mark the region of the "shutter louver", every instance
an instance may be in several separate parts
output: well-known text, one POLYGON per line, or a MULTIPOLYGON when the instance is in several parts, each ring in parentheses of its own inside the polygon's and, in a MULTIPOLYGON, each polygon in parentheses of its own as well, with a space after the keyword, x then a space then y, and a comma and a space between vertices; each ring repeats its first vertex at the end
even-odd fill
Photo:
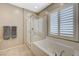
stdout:
POLYGON ((74 28, 73 24, 74 16, 73 18, 74 15, 73 10, 73 6, 69 6, 71 7, 68 7, 60 11, 60 35, 62 36, 73 37, 73 33, 74 35, 73 30, 74 32, 73 26, 74 28))

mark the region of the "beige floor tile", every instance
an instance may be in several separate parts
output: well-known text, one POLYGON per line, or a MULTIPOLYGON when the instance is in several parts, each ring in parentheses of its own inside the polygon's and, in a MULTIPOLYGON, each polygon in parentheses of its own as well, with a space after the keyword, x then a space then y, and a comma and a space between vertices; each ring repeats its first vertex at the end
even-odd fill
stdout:
POLYGON ((32 52, 31 51, 28 47, 24 45, 20 45, 20 46, 15 47, 8 49, 7 49, 0 51, 0 55, 3 56, 33 56, 32 52))

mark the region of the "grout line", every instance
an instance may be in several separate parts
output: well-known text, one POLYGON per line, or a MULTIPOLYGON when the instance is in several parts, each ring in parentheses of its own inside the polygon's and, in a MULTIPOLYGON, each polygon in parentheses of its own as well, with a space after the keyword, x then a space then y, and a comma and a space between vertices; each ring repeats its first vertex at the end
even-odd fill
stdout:
POLYGON ((24 9, 22 10, 23 14, 23 44, 24 42, 24 9))

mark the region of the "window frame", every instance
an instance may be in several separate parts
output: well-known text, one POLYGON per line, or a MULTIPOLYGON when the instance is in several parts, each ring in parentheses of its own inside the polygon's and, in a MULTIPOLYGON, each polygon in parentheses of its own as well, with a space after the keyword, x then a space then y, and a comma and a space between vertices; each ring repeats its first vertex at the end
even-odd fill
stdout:
MULTIPOLYGON (((74 41, 78 42, 79 40, 79 36, 78 38, 79 34, 78 35, 79 31, 79 26, 78 22, 79 24, 78 20, 79 22, 78 18, 79 19, 78 15, 78 11, 79 9, 78 8, 79 4, 75 4, 74 2, 73 6, 74 10, 73 13, 74 11, 74 16, 73 25, 74 23, 73 27, 74 25, 73 29, 74 33, 74 37, 61 36, 59 32, 58 35, 50 34, 50 14, 54 12, 57 12, 57 10, 59 14, 60 11, 61 9, 62 11, 62 7, 60 7, 49 12, 48 17, 48 35, 49 37, 53 37, 63 39, 70 41, 74 41)), ((58 19, 58 31, 60 31, 60 18, 59 18, 58 19)), ((58 14, 58 18, 59 16, 58 14)))
MULTIPOLYGON (((57 25, 59 25, 58 22, 59 24, 59 19, 58 21, 59 17, 58 15, 57 18, 58 16, 57 20, 57 22, 58 20, 57 25)), ((54 13, 57 12, 59 15, 59 13, 60 12, 54 11, 54 13)), ((51 20, 49 20, 49 24, 51 24, 51 20)), ((59 30, 59 26, 57 26, 58 31, 59 30)), ((57 36, 59 35, 59 31, 56 32, 58 33, 57 36)), ((49 34, 51 32, 49 28, 49 34)), ((50 26, 49 26, 50 28, 52 27, 50 26)), ((53 32, 52 36, 54 34, 53 32)), ((51 14, 50 13, 50 15, 51 15, 51 14)), ((50 18, 49 17, 49 19, 50 19, 50 18)), ((56 34, 55 33, 55 35, 56 35, 56 34)))
MULTIPOLYGON (((50 13, 48 14, 48 36, 56 37, 57 36, 58 38, 59 34, 58 35, 50 34, 50 13, 57 12, 59 9, 56 9, 50 12, 50 13)), ((58 30, 60 29, 58 28, 58 30)), ((58 24, 59 25, 59 24, 58 24)), ((59 27, 59 26, 58 27, 59 27)))

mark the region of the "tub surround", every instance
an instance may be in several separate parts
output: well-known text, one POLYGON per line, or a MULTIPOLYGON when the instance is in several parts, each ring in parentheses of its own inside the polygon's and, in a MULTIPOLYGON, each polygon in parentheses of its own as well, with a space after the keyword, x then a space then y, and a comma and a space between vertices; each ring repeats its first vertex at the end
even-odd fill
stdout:
MULTIPOLYGON (((59 39, 48 37, 46 39, 35 42, 33 42, 32 46, 36 46, 37 50, 39 51, 39 48, 41 52, 42 50, 42 53, 45 53, 50 56, 55 56, 56 53, 59 57, 62 51, 63 51, 65 52, 61 55, 64 56, 62 55, 67 56, 78 56, 79 54, 79 47, 78 43, 67 41, 66 41, 59 39)), ((41 56, 40 52, 38 55, 40 54, 41 56)), ((36 52, 36 54, 37 54, 37 53, 36 52)))

